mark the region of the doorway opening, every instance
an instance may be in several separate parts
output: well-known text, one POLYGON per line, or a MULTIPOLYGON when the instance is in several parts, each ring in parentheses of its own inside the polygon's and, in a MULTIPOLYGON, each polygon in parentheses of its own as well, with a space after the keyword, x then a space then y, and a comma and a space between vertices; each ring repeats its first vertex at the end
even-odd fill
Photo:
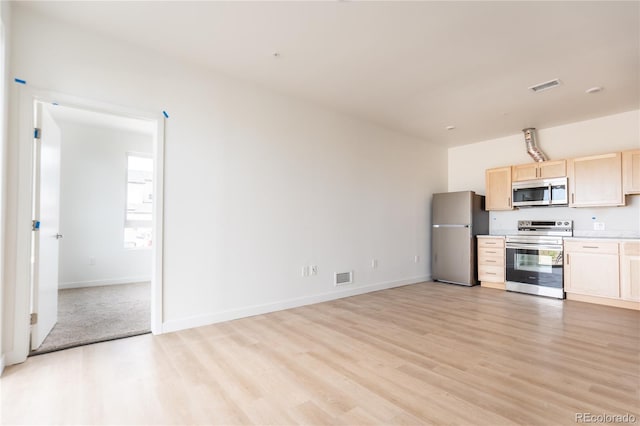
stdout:
POLYGON ((34 100, 34 113, 32 215, 33 221, 31 247, 31 325, 30 356, 82 345, 147 333, 151 332, 154 288, 154 273, 157 243, 158 205, 155 200, 157 174, 158 120, 135 117, 34 100))

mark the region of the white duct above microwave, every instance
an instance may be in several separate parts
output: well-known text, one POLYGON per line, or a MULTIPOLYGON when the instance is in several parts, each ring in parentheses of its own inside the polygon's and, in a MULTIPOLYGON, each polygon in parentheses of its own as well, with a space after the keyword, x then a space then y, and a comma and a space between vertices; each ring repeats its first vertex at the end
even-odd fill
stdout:
POLYGON ((535 128, 527 128, 522 130, 524 134, 527 153, 532 157, 534 161, 538 162, 542 162, 547 161, 547 156, 537 147, 535 128))

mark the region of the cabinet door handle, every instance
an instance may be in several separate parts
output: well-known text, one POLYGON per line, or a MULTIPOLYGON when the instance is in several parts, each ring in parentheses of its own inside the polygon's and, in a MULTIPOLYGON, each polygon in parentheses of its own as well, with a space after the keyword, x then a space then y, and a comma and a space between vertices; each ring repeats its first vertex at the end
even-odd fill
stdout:
POLYGON ((571 200, 572 199, 571 203, 574 204, 575 202, 575 195, 573 192, 571 196, 572 196, 571 200))
POLYGON ((494 263, 497 261, 493 260, 486 259, 485 262, 494 263))
POLYGON ((598 246, 582 246, 582 248, 589 249, 597 249, 600 247, 598 246))
POLYGON ((486 253, 490 253, 494 254, 497 252, 493 251, 486 251, 486 253))
POLYGON ((566 257, 566 265, 567 265, 571 264, 569 262, 569 255, 567 252, 566 257))
POLYGON ((496 273, 490 272, 485 272, 489 275, 496 275, 496 273))
POLYGON ((508 204, 507 202, 508 206, 511 206, 511 197, 508 197, 508 204))

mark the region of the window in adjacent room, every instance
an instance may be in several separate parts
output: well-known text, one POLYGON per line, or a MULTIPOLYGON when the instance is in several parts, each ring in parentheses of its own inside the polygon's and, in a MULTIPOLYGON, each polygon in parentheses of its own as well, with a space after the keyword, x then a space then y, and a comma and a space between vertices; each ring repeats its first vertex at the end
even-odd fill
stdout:
POLYGON ((151 247, 152 241, 152 226, 153 174, 153 158, 149 155, 127 153, 127 162, 126 205, 124 235, 124 248, 140 248, 151 247))

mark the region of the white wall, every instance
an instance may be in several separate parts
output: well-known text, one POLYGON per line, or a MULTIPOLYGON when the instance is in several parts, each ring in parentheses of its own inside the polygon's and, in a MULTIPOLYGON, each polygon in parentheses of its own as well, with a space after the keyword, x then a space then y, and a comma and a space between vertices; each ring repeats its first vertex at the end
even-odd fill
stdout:
POLYGON ((60 229, 64 237, 60 243, 60 267, 59 278, 60 288, 66 288, 125 283, 151 280, 151 248, 125 249, 123 243, 127 161, 126 156, 128 152, 152 154, 152 136, 118 129, 70 123, 59 122, 62 136, 61 163, 61 196, 60 229))
POLYGON ((9 103, 8 94, 9 69, 10 21, 11 11, 9 2, 0 2, 0 35, 2 43, 0 45, 0 237, 0 279, 0 375, 4 367, 4 356, 5 352, 3 342, 3 303, 5 287, 5 255, 5 225, 6 193, 5 189, 6 179, 7 144, 8 136, 7 128, 8 118, 8 107, 9 103))
POLYGON ((167 110, 165 182, 164 329, 169 330, 401 284, 420 281, 429 277, 429 217, 431 193, 446 191, 446 149, 303 102, 138 49, 129 44, 111 41, 26 12, 17 5, 14 17, 15 29, 13 71, 33 85, 94 100, 151 111, 167 110), (333 287, 333 273, 353 269, 356 283, 345 289, 333 287), (301 277, 303 265, 319 265, 318 276, 301 277), (375 257, 380 262, 377 269, 370 268, 370 260, 375 257))
MULTIPOLYGON (((640 148, 640 109, 628 112, 560 126, 538 130, 537 134, 538 146, 551 160, 560 159, 640 148)), ((574 234, 579 235, 640 237, 640 196, 627 196, 627 207, 575 208, 562 207, 525 209, 503 212, 491 212, 491 234, 503 234, 515 231, 518 219, 552 219, 557 218, 574 220, 574 234), (594 221, 605 223, 605 231, 593 231, 594 221)), ((448 152, 448 191, 471 189, 485 195, 485 170, 494 167, 527 163, 532 161, 526 152, 523 133, 510 136, 458 147, 450 148, 448 152)))

